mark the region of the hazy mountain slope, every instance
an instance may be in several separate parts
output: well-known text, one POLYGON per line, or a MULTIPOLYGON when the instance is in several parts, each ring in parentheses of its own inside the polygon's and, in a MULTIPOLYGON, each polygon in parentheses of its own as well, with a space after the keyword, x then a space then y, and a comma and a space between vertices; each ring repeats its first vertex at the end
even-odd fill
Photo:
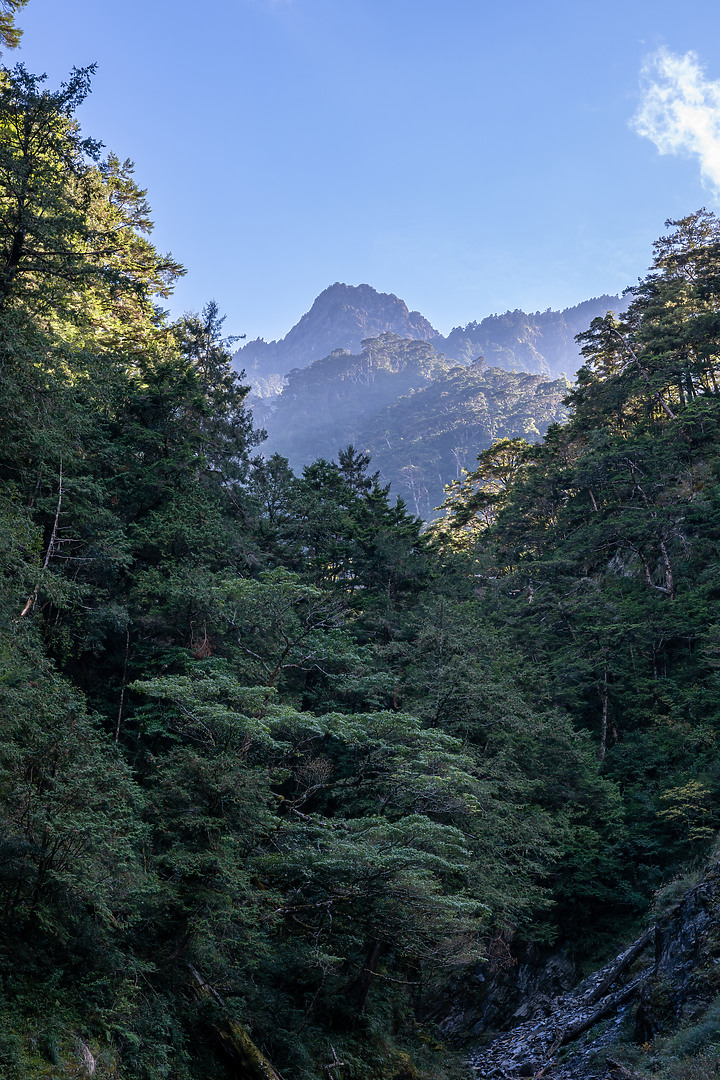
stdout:
POLYGON ((235 353, 233 359, 236 369, 245 369, 256 393, 278 392, 279 386, 278 376, 283 376, 296 368, 304 368, 339 348, 359 353, 363 340, 389 332, 404 338, 427 341, 440 338, 439 332, 418 312, 410 312, 406 304, 393 294, 379 293, 368 284, 353 286, 335 282, 318 296, 310 309, 280 341, 267 342, 260 338, 250 342, 235 353))
POLYGON ((391 482, 394 494, 403 496, 413 511, 427 519, 442 500, 444 487, 459 475, 463 467, 473 468, 477 454, 496 438, 520 436, 538 440, 552 422, 565 416, 561 403, 570 386, 564 379, 552 382, 542 375, 508 372, 498 368, 486 370, 483 362, 469 367, 450 364, 430 343, 405 340, 391 333, 363 342, 363 351, 356 356, 340 349, 302 370, 292 372, 273 412, 264 419, 269 434, 263 453, 280 452, 296 470, 319 457, 333 458, 340 448, 350 443, 370 453, 385 482, 391 482))
POLYGON ((269 438, 263 449, 265 453, 279 452, 288 458, 295 470, 319 457, 333 458, 339 447, 356 442, 365 422, 413 388, 428 385, 435 376, 448 368, 447 361, 427 342, 404 339, 394 334, 387 333, 377 338, 364 341, 359 355, 340 349, 304 368, 290 372, 287 385, 277 400, 277 408, 264 420, 269 438))
MULTIPOLYGON (((436 350, 463 364, 473 363, 479 356, 484 356, 489 366, 554 376, 565 374, 572 377, 581 363, 579 350, 574 340, 576 334, 587 329, 592 319, 611 310, 624 311, 628 303, 623 297, 606 295, 585 301, 571 308, 529 314, 518 310, 488 316, 481 321, 454 328, 445 338, 418 312, 411 312, 403 301, 393 294, 379 293, 367 283, 356 287, 336 282, 318 296, 310 309, 281 340, 267 342, 260 338, 248 343, 234 354, 233 363, 237 370, 245 370, 256 398, 272 398, 280 392, 286 375, 295 368, 302 369, 340 348, 354 354, 360 352, 362 340, 390 333, 402 338, 432 342, 436 350)), ((257 415, 264 423, 265 415, 257 415)))
POLYGON ((602 295, 561 311, 550 310, 528 314, 520 310, 487 316, 480 323, 472 322, 463 327, 455 327, 447 337, 440 339, 436 344, 447 356, 463 363, 471 363, 480 356, 484 356, 488 365, 513 370, 557 376, 563 373, 572 378, 582 361, 574 336, 587 329, 595 317, 605 315, 608 310, 619 312, 626 310, 628 301, 620 296, 602 295))
POLYGON ((405 499, 411 510, 428 520, 443 499, 445 486, 461 474, 463 468, 473 469, 478 454, 498 438, 524 437, 530 441, 540 440, 552 422, 561 421, 567 414, 561 402, 571 387, 566 379, 550 381, 542 375, 508 372, 498 368, 486 369, 482 363, 467 368, 456 366, 439 374, 431 384, 402 397, 373 418, 357 436, 358 447, 371 452, 374 467, 379 468, 383 479, 392 483, 393 491, 405 499))
POLYGON ((254 390, 251 400, 256 423, 268 429, 265 453, 281 452, 296 470, 318 457, 331 458, 349 442, 372 454, 374 464, 417 513, 428 519, 442 501, 444 486, 474 464, 476 456, 496 438, 518 436, 539 440, 552 422, 564 417, 561 401, 569 389, 566 381, 551 381, 566 373, 572 378, 582 359, 574 336, 587 328, 595 317, 628 306, 622 297, 605 295, 564 310, 527 313, 517 310, 455 328, 445 339, 424 318, 392 294, 379 294, 368 285, 350 286, 335 283, 318 297, 309 311, 280 342, 252 342, 234 355, 235 365, 245 368, 254 390))

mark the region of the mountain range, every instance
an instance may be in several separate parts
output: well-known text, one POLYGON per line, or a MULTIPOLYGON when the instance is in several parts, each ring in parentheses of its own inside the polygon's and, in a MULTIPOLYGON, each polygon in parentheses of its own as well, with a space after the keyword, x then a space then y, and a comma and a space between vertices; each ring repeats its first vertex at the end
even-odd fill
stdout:
POLYGON ((281 389, 283 376, 296 368, 304 368, 339 348, 352 352, 359 351, 363 340, 391 332, 403 338, 432 342, 440 338, 439 332, 417 311, 411 312, 403 301, 393 294, 379 293, 368 284, 352 286, 337 282, 323 291, 315 300, 310 309, 281 340, 267 342, 260 338, 253 340, 236 352, 234 361, 237 368, 245 370, 256 394, 260 396, 271 396, 281 389))
POLYGON ((280 340, 267 342, 261 338, 250 341, 236 352, 233 359, 237 370, 245 370, 256 396, 267 397, 280 393, 285 376, 294 369, 301 369, 339 349, 359 354, 362 341, 390 332, 402 338, 432 343, 435 350, 451 360, 468 365, 483 355, 489 366, 550 376, 573 375, 581 360, 574 336, 587 328, 594 317, 610 310, 625 311, 627 300, 615 294, 590 299, 566 309, 529 313, 518 310, 492 315, 452 329, 445 337, 419 312, 409 310, 405 302, 393 294, 380 293, 367 284, 353 286, 336 282, 318 296, 307 313, 280 340))

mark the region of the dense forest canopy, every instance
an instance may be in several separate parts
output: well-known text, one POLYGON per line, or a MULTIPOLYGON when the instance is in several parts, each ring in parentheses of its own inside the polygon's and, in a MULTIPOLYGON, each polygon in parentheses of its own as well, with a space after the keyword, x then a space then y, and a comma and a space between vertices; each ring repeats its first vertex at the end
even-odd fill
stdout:
MULTIPOLYGON (((585 363, 567 400, 570 417, 533 446, 515 429, 489 447, 449 493, 443 516, 431 530, 390 495, 366 455, 349 445, 294 472, 279 454, 264 458, 215 304, 172 322, 158 305, 183 267, 152 246, 150 209, 131 167, 81 135, 75 116, 91 73, 77 70, 57 92, 18 66, 0 84, 0 551, 0 689, 4 720, 0 741, 0 928, 2 948, 0 1067, 7 1078, 77 1075, 78 1060, 97 1077, 192 1080, 214 1077, 456 1078, 467 1074, 436 1024, 449 995, 465 992, 495 949, 561 941, 585 958, 644 911, 657 885, 693 853, 702 854, 718 822, 718 630, 720 226, 704 210, 670 225, 625 315, 596 319, 583 337, 585 363)), ((401 370, 421 380, 438 360, 411 342, 401 370)))

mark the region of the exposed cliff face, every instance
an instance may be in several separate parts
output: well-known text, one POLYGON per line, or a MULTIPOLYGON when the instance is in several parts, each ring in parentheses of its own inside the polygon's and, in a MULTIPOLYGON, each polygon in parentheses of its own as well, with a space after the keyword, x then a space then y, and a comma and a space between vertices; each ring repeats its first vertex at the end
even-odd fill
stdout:
MULTIPOLYGON (((671 1056, 673 1069, 681 1068, 684 1046, 688 1057, 703 1047, 702 1034, 707 1026, 707 1042, 720 1040, 720 1027, 712 1034, 720 981, 720 864, 715 863, 701 882, 692 888, 633 944, 571 991, 548 997, 547 990, 558 974, 550 970, 545 981, 537 975, 530 983, 525 1001, 514 1016, 524 1020, 471 1054, 470 1065, 478 1077, 494 1078, 546 1077, 550 1080, 640 1080, 647 1075, 663 1074, 671 1056)), ((457 1031, 459 1016, 449 1017, 445 1025, 457 1031)), ((485 1002, 484 1017, 492 1022, 492 1011, 485 1002)))
POLYGON ((353 353, 360 352, 362 340, 390 332, 400 337, 424 341, 439 339, 440 335, 419 312, 411 312, 403 301, 393 294, 379 293, 368 284, 355 286, 336 282, 318 296, 310 309, 282 340, 269 342, 258 339, 247 344, 234 355, 234 363, 238 369, 244 368, 254 385, 275 375, 282 376, 297 368, 304 368, 340 348, 353 353))

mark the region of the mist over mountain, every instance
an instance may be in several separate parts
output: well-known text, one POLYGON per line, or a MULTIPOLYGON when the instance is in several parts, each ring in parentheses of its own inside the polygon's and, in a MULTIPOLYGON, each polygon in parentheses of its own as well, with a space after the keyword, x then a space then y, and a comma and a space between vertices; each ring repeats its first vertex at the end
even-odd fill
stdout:
POLYGON ((474 467, 476 455, 496 439, 519 437, 539 441, 551 423, 565 418, 562 401, 582 360, 575 336, 610 310, 625 311, 628 302, 619 296, 604 295, 563 310, 527 313, 517 309, 454 328, 445 338, 426 319, 393 294, 381 294, 368 285, 352 286, 336 283, 325 290, 283 339, 268 343, 258 339, 235 353, 234 365, 245 370, 254 390, 250 400, 256 422, 268 431, 263 454, 281 453, 297 471, 317 458, 332 459, 341 447, 353 444, 358 450, 369 453, 383 480, 423 518, 432 518, 443 497, 444 487, 474 467))
POLYGON ((374 417, 403 396, 428 385, 450 366, 444 356, 436 351, 431 343, 402 338, 398 334, 387 333, 375 338, 365 339, 356 353, 340 349, 304 368, 296 368, 287 376, 287 385, 275 400, 273 409, 263 420, 269 436, 263 447, 264 454, 278 452, 288 458, 293 468, 300 468, 318 457, 332 458, 340 446, 367 441, 362 434, 364 428, 374 417))
POLYGON ((357 446, 370 453, 373 466, 396 495, 401 496, 411 511, 426 520, 433 519, 445 496, 445 486, 475 468, 477 455, 499 439, 523 438, 530 442, 540 441, 552 423, 561 422, 568 416, 563 401, 572 386, 563 376, 552 381, 540 373, 510 372, 498 367, 489 368, 481 361, 469 366, 447 365, 431 382, 399 398, 361 425, 357 438, 357 446))
POLYGON ((472 322, 463 327, 455 327, 447 337, 439 340, 436 344, 447 356, 466 364, 471 363, 480 355, 484 356, 489 366, 531 373, 544 374, 556 378, 562 375, 573 377, 582 360, 575 336, 587 329, 594 318, 605 315, 608 311, 625 312, 629 300, 620 296, 606 294, 582 302, 570 308, 528 314, 519 309, 485 317, 480 323, 472 322))

